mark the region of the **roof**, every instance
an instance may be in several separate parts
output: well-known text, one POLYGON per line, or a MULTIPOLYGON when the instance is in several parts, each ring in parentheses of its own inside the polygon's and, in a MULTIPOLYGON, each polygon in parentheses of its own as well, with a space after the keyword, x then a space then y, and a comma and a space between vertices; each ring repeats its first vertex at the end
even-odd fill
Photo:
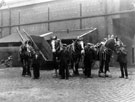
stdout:
POLYGON ((44 37, 46 40, 51 40, 49 39, 53 36, 57 36, 57 38, 62 39, 76 39, 79 35, 81 37, 93 31, 94 30, 96 30, 96 28, 93 28, 89 29, 78 30, 68 31, 70 30, 65 31, 61 31, 53 32, 53 34, 50 34, 44 37))
MULTIPOLYGON (((92 28, 90 29, 77 30, 69 31, 59 31, 53 32, 53 35, 52 33, 47 35, 43 38, 45 38, 45 40, 51 40, 49 39, 53 36, 57 36, 57 38, 65 40, 63 39, 76 39, 79 35, 81 37, 88 34, 94 30, 96 30, 96 28, 92 28)), ((0 39, 0 43, 12 43, 15 42, 13 43, 17 42, 21 42, 22 41, 21 38, 18 33, 14 33, 10 35, 2 38, 0 39)), ((24 37, 27 41, 28 38, 23 34, 22 33, 23 39, 24 37)))
MULTIPOLYGON (((12 43, 15 42, 13 43, 17 42, 21 42, 22 41, 20 37, 17 33, 16 33, 9 35, 0 39, 0 43, 12 43)), ((27 39, 24 35, 23 37, 26 39, 27 39)))

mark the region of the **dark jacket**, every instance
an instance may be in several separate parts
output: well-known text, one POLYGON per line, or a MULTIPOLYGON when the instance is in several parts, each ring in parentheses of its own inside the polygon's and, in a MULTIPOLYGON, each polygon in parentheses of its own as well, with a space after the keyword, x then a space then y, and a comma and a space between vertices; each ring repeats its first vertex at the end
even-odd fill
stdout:
POLYGON ((36 53, 33 58, 33 62, 32 67, 40 67, 41 61, 41 54, 38 54, 37 59, 35 55, 36 55, 36 53))
POLYGON ((85 55, 84 60, 93 61, 95 58, 95 52, 92 48, 88 47, 85 47, 85 55))
POLYGON ((125 50, 121 51, 120 50, 117 56, 117 61, 120 63, 127 63, 127 51, 125 50))

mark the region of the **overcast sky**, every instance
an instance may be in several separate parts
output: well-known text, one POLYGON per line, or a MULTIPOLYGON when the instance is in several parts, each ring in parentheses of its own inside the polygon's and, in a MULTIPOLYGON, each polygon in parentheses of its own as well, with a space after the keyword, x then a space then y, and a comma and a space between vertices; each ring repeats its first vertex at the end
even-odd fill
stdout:
MULTIPOLYGON (((24 0, 4 0, 6 3, 19 2, 19 1, 24 1, 24 0)), ((25 0, 26 1, 26 0, 25 0)))
MULTIPOLYGON (((51 0, 3 0, 7 3, 12 3, 19 2, 28 1, 26 2, 31 1, 29 2, 34 1, 53 1, 51 0)), ((2 0, 0 0, 0 1, 1 1, 2 0)))

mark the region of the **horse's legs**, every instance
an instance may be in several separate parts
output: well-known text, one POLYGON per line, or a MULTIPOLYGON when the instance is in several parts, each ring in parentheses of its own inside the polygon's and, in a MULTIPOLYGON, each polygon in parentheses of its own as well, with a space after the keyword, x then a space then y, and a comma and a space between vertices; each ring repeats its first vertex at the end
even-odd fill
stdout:
POLYGON ((79 71, 78 70, 79 66, 80 58, 77 58, 75 62, 75 74, 78 75, 79 75, 79 71))
POLYGON ((56 53, 53 53, 53 67, 55 70, 55 74, 57 78, 58 73, 57 75, 57 66, 56 57, 56 53))
POLYGON ((30 61, 27 59, 24 60, 25 64, 25 69, 24 70, 26 76, 26 74, 30 76, 31 76, 30 67, 30 61))
POLYGON ((102 76, 104 75, 100 75, 104 73, 103 70, 104 64, 104 60, 101 60, 100 62, 99 73, 98 73, 100 78, 100 76, 102 76))
POLYGON ((30 69, 31 63, 29 59, 27 62, 27 73, 31 78, 31 73, 30 69))
POLYGON ((79 68, 79 63, 77 63, 79 62, 75 63, 75 74, 78 75, 79 75, 78 66, 79 68))
POLYGON ((105 61, 105 74, 107 71, 111 71, 109 69, 109 62, 107 61, 105 61))
POLYGON ((69 71, 68 63, 66 63, 65 68, 65 78, 68 79, 70 74, 69 71))
POLYGON ((104 61, 105 60, 101 60, 100 62, 99 73, 103 73, 104 61))
POLYGON ((112 55, 106 54, 105 67, 105 75, 106 77, 110 76, 110 74, 109 65, 111 56, 112 55))
POLYGON ((109 66, 109 62, 111 61, 105 61, 105 77, 109 77, 111 73, 110 74, 109 66))
POLYGON ((22 76, 25 76, 26 74, 26 64, 24 59, 22 59, 22 65, 23 69, 22 72, 22 76))
POLYGON ((74 75, 75 74, 74 63, 73 61, 70 62, 71 66, 70 64, 72 70, 73 70, 74 75))

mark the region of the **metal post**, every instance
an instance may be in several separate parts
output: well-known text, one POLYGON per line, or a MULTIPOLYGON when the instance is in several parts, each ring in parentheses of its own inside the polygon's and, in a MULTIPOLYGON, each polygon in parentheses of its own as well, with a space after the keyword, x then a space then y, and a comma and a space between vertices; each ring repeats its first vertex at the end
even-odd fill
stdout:
POLYGON ((11 33, 11 9, 9 7, 9 36, 11 33))
MULTIPOLYGON (((48 21, 50 20, 50 8, 48 6, 48 21)), ((48 26, 48 31, 50 31, 50 22, 48 22, 48 26)))
POLYGON ((82 29, 82 17, 81 19, 82 15, 82 4, 80 4, 80 29, 82 29))
POLYGON ((9 12, 9 36, 11 33, 11 10, 9 6, 10 5, 7 5, 9 12))
POLYGON ((1 9, 1 35, 0 36, 2 37, 3 25, 3 11, 1 9))
POLYGON ((18 13, 18 20, 19 24, 18 28, 20 31, 20 10, 18 13))
POLYGON ((108 18, 107 13, 108 15, 108 9, 107 11, 108 7, 107 4, 107 0, 105 0, 105 34, 108 38, 108 18))

